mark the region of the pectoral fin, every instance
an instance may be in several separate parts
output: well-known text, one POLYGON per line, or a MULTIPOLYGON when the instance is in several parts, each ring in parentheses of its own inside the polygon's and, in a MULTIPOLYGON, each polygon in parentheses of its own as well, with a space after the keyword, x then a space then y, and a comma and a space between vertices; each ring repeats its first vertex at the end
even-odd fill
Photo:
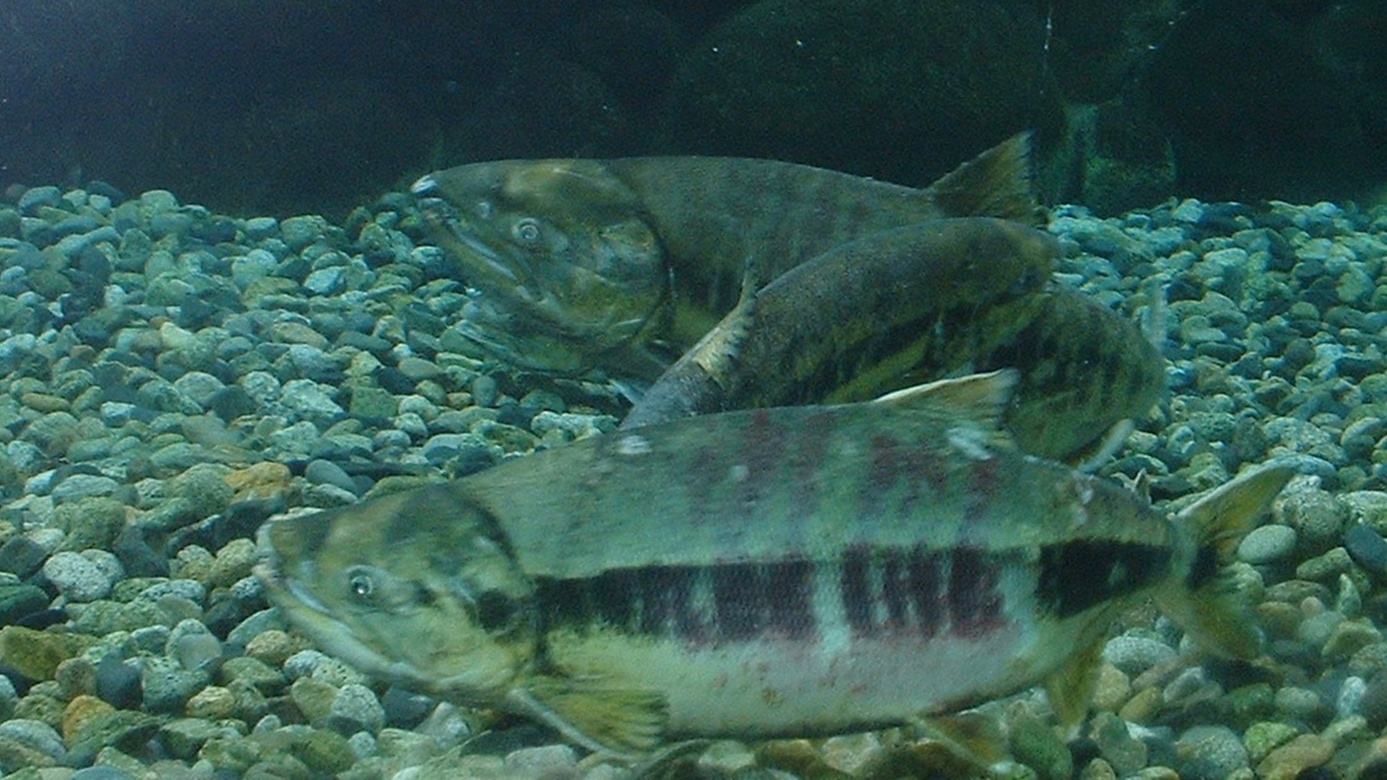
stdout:
POLYGON ((664 695, 651 691, 607 688, 596 682, 584 682, 553 678, 534 678, 526 688, 512 689, 507 700, 513 709, 549 725, 573 742, 595 752, 625 758, 647 753, 661 741, 668 716, 664 695))
POLYGON ((743 276, 742 286, 737 304, 718 324, 693 346, 681 361, 690 361, 701 368, 710 379, 726 392, 728 388, 728 378, 731 372, 731 363, 737 356, 741 344, 752 325, 756 306, 756 293, 759 288, 757 265, 754 260, 748 260, 743 276))

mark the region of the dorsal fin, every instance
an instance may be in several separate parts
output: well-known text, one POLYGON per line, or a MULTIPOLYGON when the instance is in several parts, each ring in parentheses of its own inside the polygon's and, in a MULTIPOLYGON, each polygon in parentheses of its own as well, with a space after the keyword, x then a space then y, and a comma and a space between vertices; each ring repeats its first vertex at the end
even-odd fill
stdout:
POLYGON ((990 428, 1000 428, 1002 417, 1013 398, 1019 379, 1019 372, 1013 369, 1001 369, 996 371, 940 380, 901 389, 879 397, 871 402, 903 409, 931 410, 970 420, 990 428))
POLYGON ((1035 196, 1031 174, 1031 133, 1027 131, 1017 134, 959 166, 930 185, 927 190, 936 205, 949 216, 990 216, 1036 225, 1042 222, 1042 210, 1035 196))

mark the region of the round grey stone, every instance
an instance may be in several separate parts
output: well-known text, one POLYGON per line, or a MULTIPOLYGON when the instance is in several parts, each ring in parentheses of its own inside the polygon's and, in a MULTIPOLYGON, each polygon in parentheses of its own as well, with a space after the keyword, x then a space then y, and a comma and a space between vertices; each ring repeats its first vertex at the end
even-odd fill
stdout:
POLYGON ((378 733, 385 723, 385 710, 373 692, 364 685, 349 682, 338 691, 331 705, 328 722, 329 727, 346 736, 363 731, 373 734, 378 733))
POLYGON ((282 389, 280 400, 283 405, 306 421, 322 424, 330 424, 343 419, 346 415, 345 410, 333 400, 330 393, 316 382, 306 379, 296 379, 285 383, 282 389))
POLYGON ((341 368, 337 360, 319 347, 307 344, 294 344, 289 347, 287 355, 289 360, 300 375, 305 378, 321 382, 332 382, 341 377, 341 368))
POLYGON ((278 220, 273 217, 266 216, 247 219, 244 226, 246 237, 253 241, 259 241, 271 236, 278 227, 278 220))
POLYGON ((61 202, 61 192, 58 187, 49 185, 30 188, 20 196, 17 206, 22 213, 31 215, 40 207, 47 207, 58 208, 61 202))
POLYGON ((316 270, 308 274, 303 283, 304 288, 314 295, 325 296, 338 294, 346 287, 346 273, 343 267, 329 267, 316 270))
POLYGON ((426 379, 435 379, 443 373, 442 369, 431 361, 416 357, 409 356, 400 359, 397 366, 398 370, 411 380, 418 381, 426 379))
POLYGON ((1181 777, 1196 780, 1221 780, 1248 765, 1248 754, 1238 735, 1226 726, 1211 726, 1194 726, 1182 734, 1175 744, 1176 755, 1182 760, 1178 769, 1181 777))
POLYGON ((1256 528, 1243 539, 1237 550, 1239 560, 1252 565, 1268 564, 1285 559, 1294 552, 1297 542, 1297 535, 1295 530, 1285 525, 1271 524, 1256 528))
POLYGON ((1344 546, 1352 560, 1370 574, 1380 577, 1387 576, 1387 542, 1380 533, 1364 523, 1354 523, 1346 530, 1343 541, 1344 546))
POLYGON ((314 215, 290 217, 280 222, 280 234, 282 239, 291 251, 297 252, 312 242, 322 233, 326 226, 326 222, 322 217, 314 215))
POLYGON ((357 493, 357 486, 351 477, 337 464, 327 460, 319 459, 313 459, 305 468, 304 476, 310 483, 319 484, 333 485, 353 493, 357 493))
POLYGON ((203 603, 206 596, 206 587, 201 583, 195 580, 179 578, 158 582, 146 588, 139 594, 140 598, 153 601, 169 596, 179 597, 197 603, 203 603))
POLYGON ((1176 656, 1176 650, 1160 641, 1144 637, 1130 636, 1118 636, 1108 641, 1104 648, 1102 655, 1110 663, 1129 675, 1134 676, 1161 662, 1176 656))
POLYGON ((177 198, 168 190, 156 189, 141 194, 139 201, 142 210, 148 215, 154 215, 175 210, 179 205, 177 198))
POLYGON ((51 494, 54 501, 59 503, 94 496, 109 496, 120 490, 120 483, 109 477, 90 474, 73 474, 63 479, 52 487, 51 494))
POLYGON ((220 641, 200 621, 193 619, 186 619, 181 621, 172 629, 166 647, 166 654, 177 661, 184 670, 196 670, 208 667, 211 663, 223 655, 220 641))
POLYGON ((103 598, 109 594, 115 580, 110 573, 79 553, 70 551, 57 552, 44 564, 43 571, 44 575, 64 597, 75 602, 87 602, 103 598))
POLYGON ((151 713, 167 713, 179 711, 190 698, 209 683, 209 674, 201 670, 190 671, 183 668, 176 659, 163 656, 155 656, 142 659, 141 679, 144 696, 144 708, 151 713))
POLYGON ((50 758, 60 764, 66 760, 67 752, 60 736, 52 727, 42 721, 29 719, 14 719, 0 724, 0 738, 11 739, 50 758))
POLYGON ((0 675, 0 720, 7 720, 12 716, 20 698, 13 684, 9 677, 5 675, 0 675))
POLYGON ((199 371, 189 371, 176 379, 173 383, 174 388, 205 408, 210 404, 215 395, 225 387, 224 383, 213 375, 199 371))

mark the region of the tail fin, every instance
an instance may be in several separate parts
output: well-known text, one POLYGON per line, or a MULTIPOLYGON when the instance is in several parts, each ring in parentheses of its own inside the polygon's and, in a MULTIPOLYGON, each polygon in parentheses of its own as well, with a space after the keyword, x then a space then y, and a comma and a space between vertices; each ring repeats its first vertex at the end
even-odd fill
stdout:
POLYGON ((1178 623, 1202 645, 1223 656, 1246 659, 1254 657, 1260 652, 1261 635, 1249 605, 1240 598, 1226 569, 1240 540, 1251 530, 1295 472, 1291 467, 1270 466, 1245 473, 1203 497, 1183 510, 1176 519, 1194 541, 1195 548, 1190 567, 1184 578, 1156 596, 1162 610, 1178 623))
POLYGON ((1035 194, 1031 174, 1031 133, 1027 131, 1015 135, 962 164, 930 185, 927 189, 936 205, 949 216, 984 216, 1004 218, 1032 225, 1043 223, 1043 213, 1035 194))

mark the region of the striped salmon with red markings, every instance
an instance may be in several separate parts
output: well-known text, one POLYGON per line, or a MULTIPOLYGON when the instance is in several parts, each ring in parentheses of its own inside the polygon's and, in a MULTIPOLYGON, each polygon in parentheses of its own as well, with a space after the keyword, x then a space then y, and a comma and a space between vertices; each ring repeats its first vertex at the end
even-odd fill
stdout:
POLYGON ((869 403, 725 413, 616 433, 529 456, 459 480, 270 523, 261 531, 262 563, 256 568, 271 602, 322 647, 370 675, 467 705, 503 710, 542 721, 590 750, 637 755, 674 736, 825 735, 904 722, 918 714, 948 712, 1043 682, 1064 719, 1080 717, 1096 670, 1096 652, 1117 614, 1148 596, 1198 640, 1224 655, 1247 658, 1258 653, 1259 630, 1220 571, 1235 545, 1292 474, 1275 466, 1245 474, 1171 517, 1125 487, 1022 453, 997 425, 1016 378, 1003 372, 940 383, 869 403))

